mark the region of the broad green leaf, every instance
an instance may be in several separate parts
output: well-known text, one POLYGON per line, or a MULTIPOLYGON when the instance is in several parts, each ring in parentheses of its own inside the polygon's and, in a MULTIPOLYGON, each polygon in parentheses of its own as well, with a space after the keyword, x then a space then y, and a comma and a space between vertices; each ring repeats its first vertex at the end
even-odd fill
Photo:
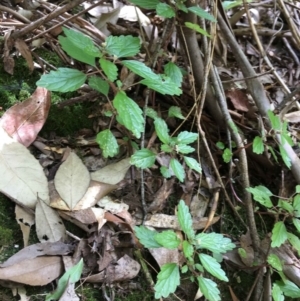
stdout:
POLYGON ((273 206, 273 205, 270 198, 273 194, 271 193, 269 189, 263 186, 259 185, 260 186, 246 188, 247 191, 251 193, 252 193, 254 200, 258 202, 262 205, 268 208, 272 208, 273 206))
POLYGON ((88 81, 89 86, 95 90, 107 96, 109 91, 109 84, 105 81, 99 77, 97 76, 93 76, 89 78, 88 81))
POLYGON ((300 185, 296 185, 295 189, 296 191, 296 193, 300 193, 300 185))
POLYGON ((142 8, 147 9, 155 9, 157 5, 159 2, 159 0, 130 0, 130 2, 142 8))
POLYGON ((59 68, 55 71, 50 71, 50 73, 42 75, 39 81, 37 81, 36 85, 47 89, 51 91, 64 92, 68 92, 75 91, 81 87, 85 82, 87 78, 85 74, 78 70, 69 68, 59 68))
POLYGON ((81 259, 78 263, 64 273, 64 275, 59 279, 58 284, 56 290, 52 293, 47 295, 45 299, 45 301, 58 300, 62 296, 66 289, 69 283, 71 284, 79 281, 82 273, 83 267, 83 259, 81 259))
POLYGON ((172 148, 169 144, 162 144, 161 147, 161 151, 168 153, 172 152, 174 150, 173 146, 172 148))
MULTIPOLYGON (((168 111, 168 117, 175 117, 179 119, 184 119, 186 118, 182 115, 181 108, 176 106, 171 106, 168 111)), ((174 81, 173 78, 172 80, 174 81)))
POLYGON ((119 153, 119 146, 115 137, 109 129, 107 129, 98 133, 96 137, 96 141, 99 145, 103 152, 103 154, 104 158, 113 157, 119 153))
POLYGON ((235 248, 236 247, 234 243, 228 238, 224 237, 222 234, 214 233, 200 233, 196 235, 196 240, 197 248, 205 249, 209 250, 214 253, 224 253, 235 248))
POLYGON ((130 162, 133 166, 134 165, 139 168, 146 169, 144 168, 149 168, 153 166, 155 162, 156 156, 151 150, 145 148, 135 152, 131 157, 130 162))
POLYGON ((192 147, 188 145, 184 144, 177 144, 175 148, 177 153, 186 154, 187 154, 191 153, 195 151, 195 148, 192 147))
POLYGON ((147 114, 145 115, 151 118, 154 119, 158 118, 158 115, 156 111, 151 108, 147 107, 146 110, 145 114, 147 114))
POLYGON ((282 271, 282 264, 280 260, 277 255, 273 254, 270 254, 267 259, 267 261, 272 267, 278 271, 282 271))
POLYGON ((210 38, 211 38, 211 34, 210 36, 207 31, 203 29, 197 24, 189 22, 186 22, 184 23, 186 27, 191 29, 197 32, 210 38))
POLYGON ((181 163, 176 159, 172 158, 170 161, 170 166, 174 174, 179 180, 181 182, 183 182, 185 177, 185 172, 183 167, 181 163))
POLYGON ((156 11, 159 16, 161 16, 165 18, 170 18, 175 17, 175 12, 173 8, 169 5, 165 3, 159 3, 156 7, 156 11))
POLYGON ((207 299, 210 301, 221 301, 220 294, 220 292, 218 288, 216 283, 210 279, 199 276, 200 277, 197 277, 199 287, 201 291, 205 297, 207 299))
POLYGON ((140 82, 148 87, 148 88, 158 92, 164 95, 176 95, 178 96, 182 94, 182 90, 179 88, 177 84, 172 81, 169 77, 158 75, 157 79, 145 79, 140 82))
POLYGON ((268 114, 273 130, 281 131, 282 127, 282 122, 280 120, 279 116, 274 115, 274 113, 272 111, 268 110, 267 114, 268 114))
POLYGON ((257 154, 262 154, 264 150, 264 146, 262 138, 258 136, 256 136, 253 141, 253 152, 257 154))
POLYGON ((193 229, 192 221, 192 217, 189 211, 189 209, 187 205, 185 204, 183 200, 180 200, 178 207, 177 214, 178 221, 182 230, 186 235, 189 240, 193 240, 195 236, 195 232, 193 229))
POLYGON ((143 78, 156 80, 159 79, 159 76, 153 72, 150 68, 143 63, 135 60, 125 60, 121 63, 125 66, 130 70, 136 74, 143 78))
POLYGON ((188 13, 188 10, 185 4, 182 2, 177 1, 176 4, 176 6, 178 10, 182 10, 183 12, 188 13))
POLYGON ((274 301, 284 301, 285 297, 284 299, 283 293, 279 286, 275 283, 273 283, 272 290, 272 296, 274 301))
POLYGON ((229 163, 231 160, 233 154, 232 153, 230 149, 229 148, 225 148, 223 152, 222 157, 225 163, 229 163))
MULTIPOLYGON (((174 63, 172 62, 168 62, 164 67, 165 74, 178 86, 180 86, 182 83, 183 76, 181 71, 179 67, 174 63)), ((172 107, 169 109, 169 113, 171 108, 177 108, 180 110, 180 108, 178 107, 172 107)), ((180 111, 180 115, 183 117, 180 119, 184 119, 185 118, 181 115, 181 111, 180 111)), ((178 117, 176 116, 175 116, 173 117, 178 117)))
POLYGON ((300 217, 300 194, 298 194, 294 197, 293 201, 294 215, 296 217, 300 217))
POLYGON ((293 218, 293 223, 299 233, 300 233, 300 220, 297 218, 293 218))
POLYGON ((161 142, 167 144, 170 142, 169 129, 166 123, 163 119, 158 117, 154 121, 155 130, 157 135, 161 142))
POLYGON ((164 231, 156 234, 154 238, 160 245, 168 249, 176 249, 179 245, 181 241, 179 239, 174 231, 168 230, 169 231, 164 231))
POLYGON ((123 57, 127 57, 134 56, 139 53, 140 49, 140 40, 138 37, 134 37, 129 35, 125 36, 113 36, 111 35, 106 39, 105 44, 105 48, 106 50, 109 54, 118 58, 123 57))
POLYGON ((107 60, 103 58, 102 57, 99 61, 101 69, 102 69, 104 73, 111 82, 114 82, 117 78, 118 74, 118 70, 116 65, 110 61, 107 60))
POLYGON ((292 214, 294 210, 293 206, 286 200, 279 199, 278 204, 278 206, 290 213, 292 214))
POLYGON ((192 256, 194 252, 194 248, 188 241, 184 240, 182 244, 183 250, 183 251, 185 258, 187 258, 192 257, 192 256))
POLYGON ((189 144, 195 142, 198 138, 198 134, 196 133, 185 131, 182 132, 181 131, 177 137, 177 143, 184 144, 189 144))
POLYGON ((220 264, 216 261, 216 259, 206 254, 202 253, 198 255, 201 263, 205 269, 207 271, 212 275, 220 280, 227 281, 228 281, 228 279, 223 269, 222 269, 220 264))
POLYGON ((184 155, 184 160, 188 167, 198 172, 198 173, 202 173, 202 169, 200 163, 199 165, 198 161, 193 158, 185 156, 184 155))
POLYGON ((288 154, 284 148, 280 145, 279 144, 279 148, 281 156, 286 166, 290 169, 291 165, 291 161, 289 156, 288 155, 288 154))
POLYGON ((213 16, 213 15, 210 14, 200 7, 198 6, 194 6, 192 7, 188 7, 188 10, 194 13, 201 18, 206 19, 212 22, 216 22, 216 20, 213 16))
POLYGON ((216 146, 221 150, 223 150, 225 147, 224 143, 219 141, 219 142, 216 143, 216 146))
POLYGON ((300 240, 297 236, 293 234, 288 232, 287 234, 288 238, 288 239, 290 243, 298 253, 299 257, 300 255, 300 240))
POLYGON ((158 273, 157 277, 157 281, 155 287, 154 286, 155 292, 155 298, 158 299, 162 297, 166 298, 170 295, 168 294, 174 293, 177 287, 180 283, 180 279, 179 268, 176 263, 167 263, 161 267, 161 271, 158 273))
POLYGON ((278 281, 276 281, 276 283, 280 288, 283 291, 284 295, 293 298, 300 298, 300 288, 295 284, 287 279, 283 282, 282 280, 278 281))
POLYGON ((272 232, 271 241, 272 241, 271 246, 273 248, 281 246, 287 239, 288 237, 286 228, 283 222, 281 221, 277 222, 276 222, 273 228, 272 232))
POLYGON ((134 229, 136 235, 142 245, 146 248, 158 248, 162 247, 155 239, 155 235, 159 232, 148 229, 144 226, 135 226, 134 229))
POLYGON ((166 166, 161 166, 160 169, 160 171, 163 176, 163 177, 168 178, 170 178, 172 175, 169 168, 165 167, 166 166))
POLYGON ((121 118, 123 123, 125 127, 131 131, 136 137, 137 138, 141 138, 141 132, 145 131, 144 130, 144 122, 143 113, 142 111, 136 103, 131 98, 127 97, 126 93, 122 91, 119 91, 116 95, 113 101, 113 104, 121 118))

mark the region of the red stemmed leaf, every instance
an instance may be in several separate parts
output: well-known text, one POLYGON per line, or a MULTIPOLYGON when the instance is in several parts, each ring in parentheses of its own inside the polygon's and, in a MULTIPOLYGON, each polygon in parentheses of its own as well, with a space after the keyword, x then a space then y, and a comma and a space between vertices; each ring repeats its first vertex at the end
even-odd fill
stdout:
POLYGON ((13 106, 8 110, 4 114, 0 121, 0 124, 12 138, 27 147, 35 140, 39 132, 43 126, 47 118, 50 107, 51 101, 51 94, 46 88, 38 87, 32 95, 26 100, 13 106))

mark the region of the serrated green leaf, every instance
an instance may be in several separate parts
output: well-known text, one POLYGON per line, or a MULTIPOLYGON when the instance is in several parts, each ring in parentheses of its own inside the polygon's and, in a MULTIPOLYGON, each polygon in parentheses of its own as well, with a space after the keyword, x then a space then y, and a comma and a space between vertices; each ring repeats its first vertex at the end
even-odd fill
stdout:
POLYGON ((216 20, 213 15, 210 14, 200 7, 198 6, 194 6, 192 7, 188 7, 188 10, 194 13, 201 18, 206 19, 212 22, 216 22, 216 20))
POLYGON ((153 166, 155 162, 156 156, 151 150, 145 148, 135 152, 131 157, 130 162, 131 164, 136 166, 136 167, 144 169, 145 168, 149 168, 153 166))
POLYGON ((167 144, 170 142, 169 129, 166 123, 163 119, 158 117, 154 121, 155 130, 157 135, 161 142, 165 143, 163 144, 167 144))
POLYGON ((83 267, 83 259, 81 259, 78 263, 65 272, 63 276, 59 279, 58 284, 56 290, 52 293, 46 295, 45 301, 58 300, 62 296, 66 289, 68 285, 68 284, 72 284, 78 282, 80 279, 82 273, 83 267))
POLYGON ((105 81, 99 77, 97 76, 93 76, 89 78, 88 83, 90 87, 99 92, 107 96, 109 91, 109 84, 105 81))
POLYGON ((142 84, 147 86, 148 88, 158 92, 164 95, 176 95, 178 96, 182 94, 182 90, 179 88, 177 84, 172 81, 169 77, 158 75, 156 79, 145 79, 141 81, 142 84))
POLYGON ((185 172, 183 167, 181 163, 176 159, 172 158, 170 161, 170 166, 175 176, 178 178, 180 182, 183 182, 185 178, 185 172))
MULTIPOLYGON (((285 144, 283 143, 287 143, 291 146, 294 146, 294 143, 291 137, 289 132, 284 132, 288 130, 285 130, 285 131, 281 133, 281 140, 282 138, 281 142, 283 146, 285 144)), ((285 121, 283 125, 286 126, 287 126, 287 122, 285 121)))
POLYGON ((187 205, 185 204, 183 200, 180 200, 178 207, 177 214, 178 221, 182 230, 186 235, 188 239, 193 240, 195 236, 195 232, 193 229, 192 221, 192 217, 189 211, 189 209, 187 205))
POLYGON ((273 205, 270 198, 273 194, 271 193, 269 189, 263 186, 259 185, 260 186, 246 188, 247 191, 251 193, 252 193, 254 200, 258 202, 264 206, 268 208, 272 208, 273 206, 273 205))
POLYGON ((225 281, 229 281, 224 271, 221 267, 221 266, 216 260, 216 259, 206 254, 202 253, 198 255, 201 263, 205 269, 207 271, 212 275, 220 280, 225 281))
POLYGON ((178 10, 182 10, 183 12, 188 13, 188 10, 185 4, 181 2, 177 1, 176 4, 176 6, 178 10))
POLYGON ((268 149, 271 153, 276 162, 278 163, 278 157, 277 157, 275 152, 273 148, 271 146, 267 146, 268 149))
POLYGON ((121 118, 124 126, 132 132, 136 137, 136 138, 140 138, 141 134, 144 130, 144 122, 143 113, 141 109, 139 107, 131 98, 127 97, 126 93, 122 91, 119 91, 116 95, 113 101, 114 106, 121 118))
POLYGON ((293 218, 293 223, 299 233, 300 233, 300 220, 297 218, 293 218))
MULTIPOLYGON (((178 86, 180 86, 182 83, 183 76, 181 71, 179 67, 174 63, 172 62, 170 62, 166 64, 164 68, 165 74, 178 86)), ((180 111, 180 108, 178 107, 174 107, 172 108, 178 108, 180 111)), ((182 117, 183 120, 185 118, 181 115, 181 111, 180 114, 182 117)), ((170 113, 170 110, 172 107, 169 110, 170 113)), ((176 117, 178 116, 173 116, 176 117)), ((171 115, 170 117, 172 117, 171 115)))
POLYGON ((287 239, 288 238, 287 231, 285 225, 282 221, 278 221, 280 222, 276 222, 273 228, 272 232, 271 241, 272 241, 271 246, 273 248, 281 246, 287 239))
POLYGON ((107 129, 98 133, 96 137, 96 141, 99 145, 103 152, 103 156, 106 158, 111 157, 113 157, 118 154, 119 150, 119 146, 115 137, 109 129, 107 129))
POLYGON ((196 31, 197 32, 201 34, 210 38, 211 38, 211 34, 210 36, 207 31, 203 29, 197 24, 189 22, 186 22, 184 23, 186 27, 196 31))
POLYGON ((183 273, 183 274, 187 272, 188 271, 188 267, 189 266, 185 265, 181 268, 181 273, 183 273))
POLYGON ((169 5, 165 3, 159 3, 156 7, 156 11, 157 15, 158 15, 165 18, 170 18, 175 17, 175 12, 173 8, 169 5))
POLYGON ((219 142, 216 143, 216 146, 221 150, 223 150, 225 147, 224 143, 219 141, 219 142))
POLYGON ((164 166, 161 166, 160 169, 160 171, 163 176, 163 177, 168 178, 170 178, 172 175, 170 169, 164 166))
POLYGON ((145 115, 146 113, 146 116, 151 118, 154 119, 158 118, 158 115, 156 111, 151 108, 147 107, 146 110, 145 115))
POLYGON ((117 58, 134 56, 139 53, 140 49, 140 41, 138 37, 134 37, 129 35, 125 36, 113 36, 111 35, 106 39, 105 44, 105 48, 108 53, 113 56, 117 57, 117 58))
POLYGON ((205 249, 209 250, 214 253, 224 253, 235 248, 236 247, 234 243, 228 238, 224 237, 222 234, 214 233, 200 233, 196 235, 196 240, 197 248, 205 249))
POLYGON ((50 73, 42 75, 39 81, 37 81, 36 85, 47 89, 51 91, 64 92, 68 92, 75 91, 81 87, 85 82, 87 78, 85 74, 78 70, 69 68, 59 68, 55 71, 50 71, 50 73))
POLYGON ((283 291, 284 295, 293 298, 300 298, 300 289, 297 285, 290 281, 286 279, 285 279, 284 283, 282 280, 278 281, 276 281, 276 283, 280 288, 283 291))
POLYGON ((175 232, 170 230, 168 230, 156 234, 154 238, 160 245, 168 249, 176 249, 179 245, 181 241, 180 240, 177 236, 175 232))
POLYGON ((184 144, 177 144, 175 148, 176 150, 176 152, 183 154, 187 154, 191 153, 195 151, 195 148, 192 147, 188 145, 184 144))
POLYGON ((190 157, 184 156, 184 160, 188 167, 192 169, 201 174, 202 173, 202 169, 200 164, 195 159, 190 157))
POLYGON ((172 152, 174 150, 173 147, 172 147, 168 144, 162 144, 161 147, 161 151, 168 153, 172 152))
POLYGON ((183 251, 185 258, 187 258, 192 257, 192 256, 194 252, 194 248, 188 241, 184 240, 182 244, 183 250, 183 251))
POLYGON ((134 228, 135 234, 139 240, 142 245, 146 248, 160 248, 161 246, 155 239, 155 235, 159 232, 148 229, 144 226, 135 226, 134 228))
POLYGON ((166 298, 170 295, 168 294, 174 293, 177 287, 180 283, 180 279, 179 268, 176 263, 167 263, 161 267, 161 271, 158 273, 157 278, 157 282, 154 288, 155 290, 155 298, 158 299, 162 297, 166 298))
POLYGON ((278 204, 278 206, 290 213, 292 214, 294 210, 293 206, 286 200, 279 199, 278 204))
POLYGON ((280 260, 277 255, 273 254, 270 254, 267 259, 267 261, 272 267, 278 271, 282 271, 282 264, 280 260))
POLYGON ((204 273, 204 269, 202 265, 198 263, 196 263, 195 266, 195 268, 201 272, 202 273, 204 273))
POLYGON ((143 78, 155 80, 159 79, 157 74, 156 74, 147 66, 143 63, 135 60, 125 60, 121 62, 130 70, 136 74, 143 78))
POLYGON ((131 3, 135 4, 140 7, 142 8, 149 9, 155 9, 157 5, 159 2, 159 0, 130 0, 131 3))
POLYGON ((288 232, 287 235, 288 239, 290 243, 298 253, 299 257, 300 255, 300 240, 297 236, 293 234, 288 232))
POLYGON ((295 190, 296 193, 300 193, 300 185, 296 185, 295 190))
POLYGON ((262 138, 258 136, 256 136, 253 141, 253 152, 257 154, 262 154, 264 150, 264 146, 262 138))
POLYGON ((269 109, 267 113, 268 114, 271 124, 271 125, 274 130, 281 131, 282 127, 282 123, 279 117, 280 116, 273 115, 275 114, 271 111, 269 109))
POLYGON ((229 148, 225 148, 223 152, 222 157, 225 163, 229 163, 231 160, 233 154, 232 153, 230 149, 229 148))
POLYGON ((182 115, 181 110, 181 108, 176 106, 171 106, 168 111, 168 117, 175 117, 179 119, 184 119, 186 118, 182 115))
POLYGON ((248 257, 247 254, 246 250, 242 248, 238 248, 238 254, 239 254, 241 258, 247 258, 248 257))
POLYGON ((275 301, 284 301, 285 297, 284 299, 283 293, 279 286, 275 283, 274 283, 272 287, 272 296, 274 300, 275 301))
POLYGON ((189 144, 195 142, 198 138, 198 134, 196 133, 185 131, 182 132, 181 131, 177 137, 177 143, 180 144, 189 144))
POLYGON ((294 197, 293 201, 294 215, 296 217, 300 217, 300 194, 298 194, 294 197))
POLYGON ((199 287, 201 291, 205 297, 207 299, 210 301, 221 301, 220 294, 220 292, 218 288, 216 283, 210 279, 208 279, 200 276, 198 277, 197 278, 199 287))
POLYGON ((281 156, 286 166, 290 169, 291 165, 291 161, 289 156, 288 155, 288 154, 284 148, 280 145, 279 144, 279 148, 281 156))
POLYGON ((116 65, 113 63, 103 58, 102 57, 99 61, 101 69, 102 69, 104 73, 111 82, 114 82, 117 78, 118 74, 118 70, 116 65))

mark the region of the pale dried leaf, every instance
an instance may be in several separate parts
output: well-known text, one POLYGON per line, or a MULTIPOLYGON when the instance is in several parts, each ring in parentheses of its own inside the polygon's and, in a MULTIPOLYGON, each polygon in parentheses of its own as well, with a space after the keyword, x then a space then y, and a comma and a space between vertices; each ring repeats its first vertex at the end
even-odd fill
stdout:
POLYGON ((15 209, 16 219, 18 223, 20 226, 23 236, 24 247, 27 247, 30 233, 31 227, 35 222, 35 218, 34 213, 28 211, 18 205, 16 205, 15 209))
POLYGON ((48 182, 49 186, 50 202, 50 206, 53 208, 59 209, 61 210, 70 211, 70 209, 67 205, 62 199, 55 188, 54 181, 50 181, 48 182))
POLYGON ((111 197, 107 196, 105 197, 104 197, 100 200, 97 203, 98 206, 105 209, 105 210, 109 211, 114 214, 117 214, 123 211, 128 211, 129 207, 128 205, 119 201, 119 202, 113 200, 111 197))
MULTIPOLYGON (((20 39, 16 39, 15 42, 15 47, 21 54, 26 61, 30 71, 32 72, 34 69, 34 65, 30 49, 29 48, 25 42, 24 40, 20 39)), ((32 12, 27 10, 25 11, 27 12, 29 12, 32 16, 32 12)), ((26 18, 30 19, 30 17, 26 16, 26 18)), ((22 10, 24 11, 26 10, 22 10)))
POLYGON ((106 26, 107 22, 109 22, 113 24, 116 24, 118 19, 119 19, 119 15, 121 7, 116 7, 118 8, 111 8, 111 10, 110 11, 106 13, 102 13, 99 18, 98 18, 94 24, 95 27, 101 31, 104 35, 108 36, 111 33, 107 30, 106 26))
POLYGON ((19 142, 27 147, 35 140, 39 132, 43 126, 47 118, 51 103, 51 96, 50 92, 46 88, 38 87, 32 95, 26 100, 13 106, 8 110, 4 114, 0 121, 0 124, 14 140, 19 142))
POLYGON ((288 113, 284 115, 284 119, 289 122, 292 123, 299 123, 300 121, 300 111, 293 111, 295 112, 288 113))
POLYGON ((141 25, 144 26, 150 25, 151 23, 150 19, 137 7, 135 6, 124 5, 121 9, 120 11, 119 18, 121 18, 128 21, 135 22, 140 22, 141 25))
POLYGON ((20 300, 18 301, 30 301, 30 296, 27 296, 25 287, 23 286, 17 288, 17 293, 20 297, 20 300))
POLYGON ((182 253, 180 253, 178 249, 172 249, 162 248, 164 247, 161 248, 149 249, 150 252, 153 257, 156 261, 159 266, 162 267, 164 264, 169 263, 176 263, 180 266, 183 262, 183 257, 182 253))
POLYGON ((66 230, 62 220, 57 212, 42 201, 38 200, 35 213, 36 217, 36 229, 37 235, 40 241, 43 242, 49 241, 50 242, 55 242, 60 240, 64 241, 66 234, 66 230))
POLYGON ((25 260, 17 264, 4 268, 0 268, 0 280, 12 281, 15 282, 33 286, 40 286, 45 285, 51 282, 59 277, 63 272, 63 265, 62 260, 60 256, 43 256, 41 257, 37 257, 33 259, 25 260))
POLYGON ((79 200, 83 197, 87 190, 89 186, 90 182, 90 176, 88 170, 79 158, 74 152, 71 152, 66 161, 62 163, 57 172, 54 179, 55 188, 61 197, 65 202, 72 211, 79 200))
POLYGON ((47 203, 49 203, 49 196, 47 179, 40 164, 30 153, 26 147, 10 138, 3 128, 0 125, 0 173, 2 177, 0 183, 0 191, 16 202, 30 208, 34 209, 37 201, 37 195, 47 203))
POLYGON ((129 162, 130 162, 130 158, 126 158, 116 163, 110 164, 99 170, 90 174, 92 179, 93 180, 113 185, 118 183, 122 180, 123 180, 127 172, 131 165, 129 162))

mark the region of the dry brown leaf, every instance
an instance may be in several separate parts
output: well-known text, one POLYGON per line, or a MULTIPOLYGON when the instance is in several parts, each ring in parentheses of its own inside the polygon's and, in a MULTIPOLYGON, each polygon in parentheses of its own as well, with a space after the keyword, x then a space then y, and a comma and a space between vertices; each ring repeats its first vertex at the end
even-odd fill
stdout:
POLYGON ((184 259, 182 253, 177 249, 171 249, 163 248, 164 247, 160 248, 150 249, 149 250, 151 254, 154 258, 160 267, 167 263, 175 263, 179 265, 181 265, 182 264, 184 259))
POLYGON ((288 113, 284 115, 284 119, 289 122, 292 123, 299 123, 300 121, 300 111, 293 111, 295 112, 288 113))
POLYGON ((5 113, 0 120, 0 124, 14 140, 19 142, 27 147, 36 139, 37 135, 43 126, 47 118, 50 107, 51 101, 51 95, 49 91, 44 88, 38 87, 32 95, 31 97, 24 101, 16 104, 9 109, 5 113))
POLYGON ((129 207, 128 205, 122 202, 116 200, 114 201, 111 197, 107 196, 102 198, 97 202, 97 204, 98 206, 105 209, 105 210, 109 211, 113 214, 117 214, 124 211, 128 211, 129 207))
POLYGON ((20 39, 16 39, 15 42, 15 47, 21 54, 25 59, 26 61, 30 71, 32 72, 34 69, 34 65, 30 49, 29 48, 25 42, 24 40, 20 39))
POLYGON ((40 286, 45 285, 51 282, 59 277, 63 272, 63 265, 62 260, 60 256, 43 256, 32 259, 25 260, 17 264, 4 268, 0 268, 0 280, 12 281, 15 282, 33 286, 40 286))
POLYGON ((27 247, 30 233, 31 227, 35 222, 35 218, 34 214, 23 208, 18 205, 16 205, 15 209, 16 219, 18 223, 20 226, 23 236, 24 247, 27 247))

